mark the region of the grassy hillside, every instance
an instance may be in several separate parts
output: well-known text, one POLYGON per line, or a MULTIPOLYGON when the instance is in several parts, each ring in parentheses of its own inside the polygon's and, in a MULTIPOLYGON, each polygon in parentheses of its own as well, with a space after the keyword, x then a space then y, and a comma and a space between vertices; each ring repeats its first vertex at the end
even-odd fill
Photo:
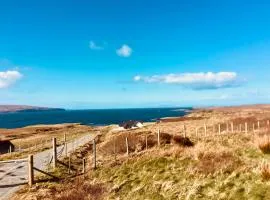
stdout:
MULTIPOLYGON (((267 128, 258 129, 254 132, 249 129, 247 134, 239 129, 232 133, 227 133, 223 130, 220 135, 214 134, 216 129, 211 129, 206 137, 195 137, 193 126, 202 126, 205 120, 195 120, 166 123, 161 125, 152 125, 139 130, 125 131, 113 133, 110 129, 102 129, 98 142, 98 168, 94 170, 90 169, 92 164, 91 153, 91 148, 84 152, 88 160, 88 173, 83 176, 78 176, 57 182, 40 183, 30 190, 25 189, 13 199, 59 199, 63 200, 90 199, 214 199, 270 199, 270 161, 269 151, 270 149, 269 132, 267 128), (187 135, 195 146, 187 146, 179 140, 175 139, 175 135, 183 135, 183 130, 179 128, 183 126, 184 122, 187 126, 187 135), (161 140, 161 146, 157 146, 156 134, 157 126, 162 127, 161 140), (129 145, 131 153, 128 158, 125 152, 125 140, 126 136, 131 141, 129 145), (149 145, 146 150, 145 139, 147 134, 149 145)), ((223 123, 228 119, 228 115, 223 113, 202 113, 206 116, 209 124, 223 123)), ((259 117, 246 116, 242 118, 230 118, 229 121, 234 121, 236 126, 246 121, 255 122, 259 117)))

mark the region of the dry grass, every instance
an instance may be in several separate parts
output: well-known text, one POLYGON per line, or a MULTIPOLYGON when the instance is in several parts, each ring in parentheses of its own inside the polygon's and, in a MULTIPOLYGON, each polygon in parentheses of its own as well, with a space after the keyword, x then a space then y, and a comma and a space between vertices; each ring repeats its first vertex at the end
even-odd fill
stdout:
POLYGON ((266 180, 270 180, 270 165, 267 163, 263 163, 261 169, 261 174, 263 179, 266 180))
MULTIPOLYGON (((59 200, 100 200, 104 196, 106 192, 106 188, 101 184, 90 184, 82 179, 83 178, 78 178, 72 183, 67 185, 66 189, 58 191, 57 190, 51 195, 52 197, 52 199, 59 200)), ((42 198, 43 197, 39 198, 42 199, 42 198)))
POLYGON ((224 151, 219 152, 218 150, 215 152, 203 152, 198 156, 199 162, 197 163, 195 171, 206 175, 211 174, 213 174, 217 172, 227 173, 231 173, 241 165, 241 161, 236 157, 234 156, 232 152, 224 151))
MULTIPOLYGON (((127 150, 126 143, 126 137, 128 140, 129 153, 138 153, 143 151, 146 150, 146 136, 147 138, 147 148, 150 149, 157 146, 158 145, 158 141, 157 134, 155 134, 151 132, 146 132, 128 133, 122 132, 120 133, 115 135, 109 138, 109 140, 103 142, 100 146, 99 151, 106 156, 106 155, 121 154, 125 154, 127 150)), ((164 146, 165 145, 172 145, 172 144, 181 146, 185 146, 189 147, 194 145, 192 141, 188 138, 183 137, 179 135, 172 135, 167 133, 161 132, 160 135, 160 145, 164 146)))
POLYGON ((60 124, 56 125, 43 125, 31 126, 23 128, 13 129, 4 129, 0 130, 0 134, 4 134, 6 139, 10 139, 13 144, 18 151, 19 147, 24 151, 19 152, 15 152, 11 154, 4 154, 0 155, 0 160, 13 159, 22 158, 29 154, 33 154, 47 149, 52 147, 51 139, 54 137, 57 139, 57 144, 63 143, 64 139, 64 134, 66 134, 66 141, 68 142, 91 132, 95 132, 95 129, 91 127, 78 124, 60 124))
MULTIPOLYGON (((199 120, 182 121, 153 124, 142 129, 112 133, 110 128, 102 128, 102 136, 97 144, 98 164, 98 169, 94 171, 90 170, 86 178, 74 181, 66 180, 47 191, 46 195, 41 195, 43 186, 35 192, 35 197, 42 199, 61 199, 65 200, 74 199, 89 199, 93 198, 108 199, 207 199, 270 199, 270 166, 260 164, 263 159, 269 159, 268 155, 262 153, 254 141, 253 132, 250 128, 247 135, 239 132, 222 134, 218 136, 214 136, 215 131, 209 128, 208 138, 201 139, 195 138, 195 127, 203 127, 204 123, 212 127, 221 124, 221 129, 225 130, 227 122, 233 121, 235 125, 247 122, 253 122, 258 119, 267 119, 269 112, 262 116, 260 108, 252 117, 252 111, 246 109, 236 114, 232 108, 225 110, 216 110, 212 112, 197 112, 193 114, 199 120), (126 156, 125 137, 128 137, 131 156, 126 156), (161 147, 157 146, 157 129, 160 129, 161 147), (187 125, 187 138, 183 137, 183 124, 187 125), (145 151, 145 138, 147 134, 149 150, 145 151), (117 154, 117 159, 113 160, 114 148, 117 154), (206 118, 200 120, 202 116, 206 118)), ((89 149, 90 157, 91 159, 91 150, 89 149)), ((260 136, 258 130, 256 134, 260 136)))
POLYGON ((261 136, 257 138, 257 141, 259 149, 265 154, 270 154, 270 137, 268 135, 264 135, 263 137, 261 136))

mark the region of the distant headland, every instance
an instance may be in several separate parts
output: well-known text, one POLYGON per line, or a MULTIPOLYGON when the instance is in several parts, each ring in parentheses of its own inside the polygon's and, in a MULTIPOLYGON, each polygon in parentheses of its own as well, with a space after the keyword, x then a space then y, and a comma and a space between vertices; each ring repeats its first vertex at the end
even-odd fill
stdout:
POLYGON ((0 105, 0 113, 4 113, 21 112, 27 112, 44 111, 65 111, 65 109, 59 108, 40 107, 36 106, 19 105, 0 105))

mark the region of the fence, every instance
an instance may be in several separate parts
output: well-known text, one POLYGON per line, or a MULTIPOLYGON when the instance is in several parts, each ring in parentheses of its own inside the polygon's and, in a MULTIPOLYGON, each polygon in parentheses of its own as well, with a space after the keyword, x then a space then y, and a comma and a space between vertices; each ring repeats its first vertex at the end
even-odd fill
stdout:
MULTIPOLYGON (((29 155, 27 159, 12 160, 6 161, 0 161, 0 173, 1 171, 1 165, 5 164, 9 165, 8 170, 1 174, 0 175, 0 180, 3 180, 4 177, 12 171, 17 170, 19 166, 21 170, 24 169, 26 173, 16 173, 20 176, 26 176, 27 174, 28 183, 31 187, 35 182, 34 170, 36 171, 55 178, 52 174, 45 170, 45 166, 51 166, 55 168, 60 164, 64 164, 58 159, 63 156, 68 157, 68 163, 66 167, 69 174, 72 169, 71 164, 71 157, 69 156, 79 145, 87 143, 85 141, 89 141, 92 139, 83 137, 77 140, 68 143, 66 142, 60 142, 57 146, 57 142, 56 138, 52 138, 52 149, 44 152, 39 153, 35 156, 29 155), (26 163, 28 167, 27 171, 26 163)), ((184 138, 189 137, 193 137, 198 139, 202 139, 211 136, 220 136, 233 133, 243 133, 247 134, 250 132, 255 133, 259 131, 264 131, 270 127, 269 120, 265 121, 259 121, 251 123, 247 122, 240 123, 228 122, 211 125, 204 124, 200 126, 190 129, 184 124, 181 131, 184 138)), ((98 168, 97 167, 96 140, 92 140, 93 155, 92 158, 92 169, 98 168)), ((130 149, 130 140, 128 136, 124 138, 125 140, 126 155, 129 156, 131 152, 130 149)), ((159 127, 156 133, 156 137, 157 145, 160 146, 161 144, 161 128, 159 127)), ((82 158, 82 173, 86 172, 86 162, 85 158, 82 158)), ((149 139, 147 135, 145 137, 145 149, 147 150, 149 147, 149 139)), ((116 159, 116 143, 114 139, 114 148, 113 152, 116 159)))
MULTIPOLYGON (((20 144, 17 145, 13 148, 11 145, 6 151, 6 153, 0 153, 0 156, 7 156, 10 158, 15 157, 17 156, 12 156, 21 153, 27 153, 28 151, 29 155, 31 152, 37 152, 43 150, 45 150, 51 148, 51 139, 40 139, 39 141, 29 142, 29 144, 20 145, 20 144)), ((71 141, 71 142, 76 141, 76 138, 78 138, 78 134, 74 135, 72 135, 64 133, 62 138, 58 137, 58 143, 62 145, 64 145, 66 142, 71 141)))
MULTIPOLYGON (((0 185, 0 200, 1 198, 1 192, 4 193, 6 192, 4 188, 10 188, 10 189, 19 185, 27 183, 31 186, 34 184, 35 180, 34 171, 44 174, 51 177, 56 178, 49 170, 50 166, 54 168, 57 167, 57 163, 61 163, 59 159, 64 156, 66 157, 72 153, 78 147, 85 144, 91 140, 93 136, 87 135, 72 141, 68 143, 68 142, 63 143, 61 142, 57 144, 56 138, 52 138, 52 149, 47 150, 36 154, 37 155, 29 155, 28 158, 14 160, 0 161, 0 182, 5 185, 0 185)), ((83 171, 85 171, 85 159, 83 162, 83 171)), ((69 162, 69 171, 71 166, 69 162)))

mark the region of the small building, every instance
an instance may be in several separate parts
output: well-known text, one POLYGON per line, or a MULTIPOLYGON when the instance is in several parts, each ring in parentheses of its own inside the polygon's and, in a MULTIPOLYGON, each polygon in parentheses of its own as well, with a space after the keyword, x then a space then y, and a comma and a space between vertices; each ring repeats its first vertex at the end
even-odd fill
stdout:
POLYGON ((4 154, 10 152, 10 149, 12 153, 13 151, 14 153, 15 147, 11 142, 10 140, 0 140, 0 154, 4 154))
POLYGON ((143 127, 143 123, 139 121, 131 120, 124 122, 120 124, 119 125, 119 126, 124 128, 125 129, 139 128, 143 127))

